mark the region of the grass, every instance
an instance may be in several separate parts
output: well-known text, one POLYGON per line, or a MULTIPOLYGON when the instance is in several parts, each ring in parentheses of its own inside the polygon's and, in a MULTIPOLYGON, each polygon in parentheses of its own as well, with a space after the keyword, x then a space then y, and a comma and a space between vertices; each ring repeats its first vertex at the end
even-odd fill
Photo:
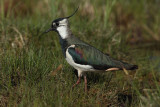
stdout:
POLYGON ((96 1, 96 0, 91 1, 87 0, 78 2, 74 0, 65 1, 61 0, 57 1, 53 0, 43 1, 24 1, 16 0, 17 4, 8 0, 1 0, 0 15, 1 16, 0 23, 0 106, 33 106, 37 107, 42 106, 127 106, 135 107, 140 106, 159 106, 160 94, 159 80, 160 72, 160 54, 159 33, 160 17, 159 4, 158 6, 159 1, 153 0, 154 1, 144 0, 140 1, 136 0, 132 1, 116 0, 113 1, 107 0, 96 1), (129 71, 128 77, 123 71, 107 72, 102 74, 94 73, 87 73, 88 81, 88 86, 89 90, 87 95, 84 91, 84 82, 83 82, 73 90, 71 90, 72 85, 76 82, 77 78, 73 71, 75 70, 67 63, 63 57, 60 46, 57 34, 53 32, 40 36, 44 31, 50 27, 52 20, 56 19, 56 18, 70 15, 78 5, 80 6, 79 10, 74 17, 70 18, 71 28, 75 35, 83 40, 101 50, 105 53, 109 53, 112 57, 126 61, 138 65, 139 69, 135 71, 129 71))

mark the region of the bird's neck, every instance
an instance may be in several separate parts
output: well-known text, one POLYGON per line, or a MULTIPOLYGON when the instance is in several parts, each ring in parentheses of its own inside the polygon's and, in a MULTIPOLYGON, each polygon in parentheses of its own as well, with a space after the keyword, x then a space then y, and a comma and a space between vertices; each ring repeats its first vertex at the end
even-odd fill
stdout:
POLYGON ((65 53, 68 46, 69 45, 66 39, 62 39, 59 35, 59 39, 62 50, 64 57, 65 55, 65 53))
POLYGON ((62 39, 66 39, 69 38, 72 34, 71 30, 70 30, 69 26, 61 26, 57 28, 57 30, 59 35, 62 39))
POLYGON ((66 26, 62 27, 59 27, 57 30, 57 31, 59 35, 59 39, 61 46, 64 56, 65 56, 66 48, 67 50, 68 46, 72 45, 73 44, 81 44, 86 45, 86 43, 85 43, 77 38, 77 37, 74 36, 71 31, 69 27, 64 27, 66 26))
POLYGON ((58 28, 57 31, 59 35, 59 40, 61 45, 62 51, 65 57, 65 52, 67 48, 70 44, 69 45, 68 38, 69 40, 72 36, 72 33, 69 27, 63 26, 62 26, 58 28))

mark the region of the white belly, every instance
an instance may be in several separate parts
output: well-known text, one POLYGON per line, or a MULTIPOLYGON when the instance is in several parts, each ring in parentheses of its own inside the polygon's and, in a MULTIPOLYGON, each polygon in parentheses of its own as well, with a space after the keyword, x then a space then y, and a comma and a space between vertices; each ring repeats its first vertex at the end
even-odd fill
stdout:
POLYGON ((66 51, 66 59, 68 63, 76 69, 78 70, 85 71, 94 71, 94 68, 92 66, 88 65, 83 65, 75 63, 72 57, 68 52, 68 48, 66 51))

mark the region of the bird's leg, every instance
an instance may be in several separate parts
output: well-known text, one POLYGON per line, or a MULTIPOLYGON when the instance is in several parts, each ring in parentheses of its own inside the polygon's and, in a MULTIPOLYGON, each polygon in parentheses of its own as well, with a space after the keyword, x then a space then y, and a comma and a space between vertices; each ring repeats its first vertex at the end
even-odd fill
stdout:
POLYGON ((86 75, 84 75, 84 79, 85 85, 85 92, 87 92, 87 79, 86 75))
POLYGON ((80 78, 79 76, 77 82, 71 87, 73 88, 80 83, 81 76, 80 78))

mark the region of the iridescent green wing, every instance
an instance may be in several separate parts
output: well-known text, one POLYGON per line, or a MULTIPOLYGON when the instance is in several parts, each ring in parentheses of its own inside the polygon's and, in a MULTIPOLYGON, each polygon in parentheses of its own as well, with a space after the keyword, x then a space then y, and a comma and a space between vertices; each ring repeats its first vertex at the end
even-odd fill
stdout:
POLYGON ((102 52, 91 46, 79 44, 75 44, 75 47, 69 47, 68 50, 69 53, 72 57, 75 63, 77 63, 83 65, 90 65, 94 67, 96 69, 103 70, 107 70, 105 69, 111 68, 116 66, 114 60, 110 57, 109 56, 102 53, 102 52))

